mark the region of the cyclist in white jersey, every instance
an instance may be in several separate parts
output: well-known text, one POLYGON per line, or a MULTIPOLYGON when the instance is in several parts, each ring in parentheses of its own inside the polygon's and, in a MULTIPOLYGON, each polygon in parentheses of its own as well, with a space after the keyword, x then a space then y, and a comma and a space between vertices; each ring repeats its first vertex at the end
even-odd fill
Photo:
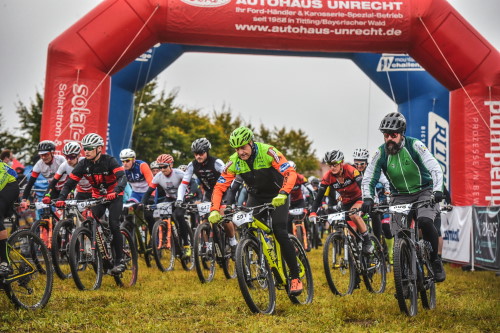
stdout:
MULTIPOLYGON (((53 191, 55 187, 62 177, 65 176, 70 175, 77 163, 85 157, 80 156, 81 148, 80 143, 73 141, 69 141, 63 148, 62 153, 65 157, 66 161, 60 165, 53 178, 49 185, 45 195, 42 201, 47 204, 50 203, 53 191)), ((77 192, 75 198, 77 200, 84 200, 92 198, 92 188, 90 182, 86 178, 82 178, 78 183, 76 188, 77 192)))
MULTIPOLYGON (((20 207, 23 209, 27 209, 29 204, 28 199, 32 188, 37 178, 41 174, 46 178, 49 183, 51 182, 59 167, 59 166, 65 162, 65 158, 60 155, 55 155, 56 144, 52 141, 46 140, 40 142, 37 149, 40 159, 34 166, 32 170, 31 176, 24 190, 20 207)), ((55 186, 53 196, 57 197, 66 179, 64 175, 55 186)))
MULTIPOLYGON (((178 189, 185 174, 180 170, 173 167, 174 160, 172 156, 168 154, 163 154, 158 156, 156 161, 161 171, 155 175, 148 189, 144 195, 141 202, 144 205, 148 204, 150 196, 157 187, 162 187, 165 191, 165 199, 162 201, 169 202, 176 202, 178 189)), ((185 209, 181 207, 175 207, 174 205, 172 214, 175 221, 177 222, 184 247, 183 254, 183 258, 189 258, 191 255, 191 245, 188 239, 188 229, 189 227, 185 219, 185 209)))

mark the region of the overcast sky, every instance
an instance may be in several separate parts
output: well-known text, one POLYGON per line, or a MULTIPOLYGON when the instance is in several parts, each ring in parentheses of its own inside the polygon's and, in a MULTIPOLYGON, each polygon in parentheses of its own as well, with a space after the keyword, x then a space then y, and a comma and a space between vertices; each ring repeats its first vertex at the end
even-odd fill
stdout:
MULTIPOLYGON (((372 152, 383 142, 377 127, 383 115, 396 109, 396 105, 387 97, 349 60, 216 54, 198 54, 192 53, 183 55, 159 76, 159 86, 169 92, 173 89, 180 89, 176 102, 190 108, 198 108, 206 112, 221 110, 222 105, 229 106, 234 113, 253 123, 257 128, 262 121, 267 127, 275 126, 302 129, 309 135, 318 156, 331 149, 341 149, 348 159, 356 147, 366 147, 372 152), (347 112, 353 121, 345 122, 347 112)), ((0 105, 8 128, 16 127, 15 103, 20 100, 27 104, 34 97, 36 90, 43 93, 45 76, 47 45, 76 21, 102 1, 95 0, 0 0, 0 40, 1 44, 0 61, 1 84, 0 95, 0 105)), ((496 48, 500 50, 500 0, 451 0, 451 4, 496 48)))

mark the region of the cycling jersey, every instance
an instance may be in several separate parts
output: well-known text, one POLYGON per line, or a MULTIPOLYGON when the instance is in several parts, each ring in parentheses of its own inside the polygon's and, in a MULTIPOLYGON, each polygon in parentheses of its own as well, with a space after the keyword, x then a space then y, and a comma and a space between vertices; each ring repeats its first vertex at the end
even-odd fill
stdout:
POLYGON ((397 154, 393 155, 388 154, 385 149, 385 144, 380 146, 374 156, 372 162, 368 166, 362 184, 363 198, 373 198, 375 195, 375 186, 379 178, 382 171, 389 180, 392 194, 412 194, 430 188, 434 191, 443 191, 443 174, 440 165, 422 142, 416 138, 408 137, 404 137, 401 150, 397 154))
POLYGON ((313 204, 311 211, 316 212, 329 186, 333 189, 341 196, 343 205, 347 205, 361 198, 362 195, 360 185, 362 178, 362 176, 358 170, 349 164, 345 163, 342 168, 342 172, 340 176, 334 176, 330 170, 323 175, 317 197, 313 204), (338 178, 343 178, 341 182, 338 178))
POLYGON ((225 167, 213 191, 211 211, 215 210, 219 210, 223 194, 231 184, 236 175, 241 175, 248 188, 249 196, 264 200, 271 199, 280 193, 285 194, 289 194, 293 187, 297 178, 295 170, 288 162, 281 152, 272 146, 258 142, 254 142, 252 150, 252 154, 247 161, 240 159, 237 153, 234 153, 225 167))
MULTIPOLYGON (((42 174, 50 184, 59 167, 62 164, 66 161, 65 157, 58 155, 54 155, 52 160, 50 164, 46 164, 40 159, 34 166, 32 170, 31 176, 25 189, 23 193, 23 199, 27 199, 30 194, 32 188, 39 175, 42 174)), ((64 184, 66 180, 66 174, 56 183, 55 188, 56 190, 60 190, 64 184)))
MULTIPOLYGON (((49 186, 46 193, 50 193, 52 189, 54 189, 56 185, 62 176, 66 176, 70 174, 73 170, 75 166, 70 166, 66 160, 65 162, 60 165, 49 186)), ((86 178, 82 178, 77 185, 77 191, 80 193, 89 193, 92 191, 92 187, 90 183, 86 178)), ((86 158, 80 157, 79 162, 86 158)))
POLYGON ((0 191, 8 184, 14 182, 16 182, 16 177, 12 174, 12 170, 16 174, 14 170, 7 164, 3 162, 0 162, 0 191))
POLYGON ((60 195, 59 200, 64 200, 70 192, 82 178, 86 178, 90 183, 92 187, 92 197, 97 198, 103 197, 109 193, 116 192, 117 194, 122 195, 127 182, 123 166, 120 166, 115 158, 106 154, 102 154, 96 162, 85 158, 79 161, 69 176, 67 182, 65 183, 60 195))
POLYGON ((127 180, 131 187, 133 192, 142 193, 146 192, 153 178, 153 174, 152 174, 151 170, 146 162, 140 160, 136 160, 132 166, 129 170, 125 170, 125 175, 126 173, 127 180))
POLYGON ((297 176, 295 184, 290 193, 290 198, 291 202, 292 202, 305 199, 305 193, 306 189, 305 188, 305 184, 306 184, 304 176, 301 174, 297 173, 297 176))
POLYGON ((152 192, 159 186, 165 190, 165 197, 167 201, 176 201, 177 197, 178 190, 184 176, 184 172, 178 169, 174 168, 169 176, 165 176, 162 172, 157 173, 154 177, 152 181, 141 202, 146 205, 152 192))
POLYGON ((217 158, 212 156, 208 156, 205 162, 199 163, 195 160, 194 160, 188 164, 184 177, 181 184, 178 189, 177 200, 183 200, 188 186, 192 177, 194 173, 202 183, 203 189, 207 192, 212 193, 214 187, 222 172, 224 168, 224 164, 221 160, 217 158))

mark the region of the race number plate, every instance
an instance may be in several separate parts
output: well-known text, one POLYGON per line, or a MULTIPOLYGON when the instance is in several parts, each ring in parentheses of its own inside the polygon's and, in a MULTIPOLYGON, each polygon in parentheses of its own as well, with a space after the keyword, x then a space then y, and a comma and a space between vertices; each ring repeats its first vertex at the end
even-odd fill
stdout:
POLYGON ((199 214, 205 214, 210 213, 211 202, 205 202, 197 204, 197 207, 199 214))
POLYGON ((329 222, 336 221, 340 221, 345 220, 345 213, 341 212, 337 213, 329 214, 328 216, 328 220, 329 222))
POLYGON ((389 206, 389 211, 393 213, 397 213, 406 214, 410 211, 412 204, 403 204, 399 205, 389 206))
POLYGON ((302 215, 304 212, 303 208, 294 208, 296 209, 292 209, 289 211, 290 215, 295 215, 293 216, 302 215))
POLYGON ((252 222, 253 220, 253 213, 251 212, 238 212, 233 215, 233 219, 232 220, 235 225, 240 226, 246 223, 252 222))

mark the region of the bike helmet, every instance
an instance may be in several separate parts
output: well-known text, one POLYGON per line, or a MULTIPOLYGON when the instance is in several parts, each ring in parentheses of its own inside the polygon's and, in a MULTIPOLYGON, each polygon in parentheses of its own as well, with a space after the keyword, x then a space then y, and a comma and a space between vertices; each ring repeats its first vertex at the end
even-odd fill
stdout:
POLYGON ((104 145, 104 141, 102 137, 99 135, 95 133, 89 133, 83 137, 82 141, 81 141, 83 148, 89 147, 90 148, 95 148, 104 145))
POLYGON ((323 161, 328 164, 337 164, 343 162, 344 158, 344 156, 342 152, 338 150, 333 150, 326 152, 323 161))
POLYGON ((136 157, 136 153, 132 149, 126 148, 128 149, 123 149, 120 153, 119 158, 120 156, 120 160, 135 159, 136 157))
POLYGON ((399 112, 391 112, 384 117, 381 122, 379 129, 382 133, 387 132, 391 132, 404 133, 406 129, 406 120, 404 116, 399 112))
POLYGON ((319 186, 319 184, 320 180, 317 178, 313 176, 311 176, 310 178, 309 176, 308 182, 313 185, 315 186, 319 186))
POLYGON ((248 127, 242 126, 233 131, 230 136, 229 141, 231 147, 234 148, 238 148, 243 146, 247 144, 252 140, 253 140, 253 132, 248 127))
POLYGON ((208 152, 211 148, 211 144, 208 139, 204 138, 199 138, 192 142, 191 149, 193 153, 201 153, 208 152))
POLYGON ((150 169, 159 169, 159 166, 157 162, 155 161, 154 161, 150 163, 150 169))
POLYGON ((180 170, 185 172, 186 171, 188 166, 186 165, 181 165, 177 168, 180 170))
POLYGON ((289 165, 295 169, 297 168, 296 165, 297 164, 293 161, 289 161, 291 160, 288 161, 289 165))
POLYGON ((169 154, 162 154, 158 156, 156 161, 158 165, 159 166, 167 164, 173 164, 174 160, 172 156, 169 154))
POLYGON ((368 160, 369 156, 369 153, 367 149, 363 148, 356 148, 353 154, 353 159, 358 160, 368 160))
POLYGON ((75 155, 80 154, 81 148, 80 144, 79 143, 74 141, 69 141, 71 142, 66 143, 62 150, 62 154, 67 156, 68 155, 75 155))
POLYGON ((37 149, 39 154, 44 154, 50 152, 54 152, 56 148, 56 146, 54 142, 49 140, 43 140, 45 141, 41 141, 38 145, 38 147, 37 149))

